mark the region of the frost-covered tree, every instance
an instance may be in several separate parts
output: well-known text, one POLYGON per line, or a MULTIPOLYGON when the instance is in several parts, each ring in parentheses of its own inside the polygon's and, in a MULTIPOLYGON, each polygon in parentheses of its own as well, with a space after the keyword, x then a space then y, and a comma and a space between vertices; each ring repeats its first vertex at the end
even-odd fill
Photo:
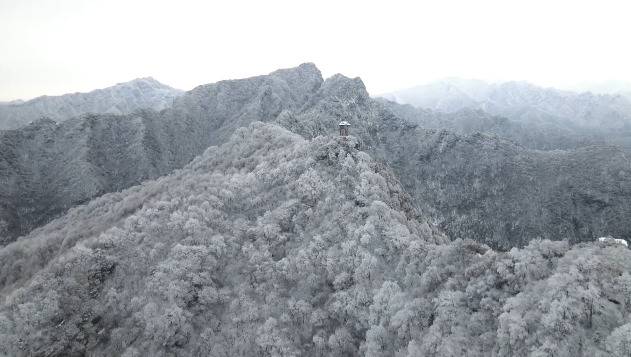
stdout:
MULTIPOLYGON (((93 200, 0 250, 0 354, 12 356, 46 355, 151 356, 419 356, 569 355, 602 356, 624 350, 629 316, 627 293, 631 271, 631 251, 622 246, 593 243, 571 245, 564 241, 533 240, 525 247, 502 252, 470 239, 449 240, 410 203, 410 198, 388 168, 357 148, 357 137, 319 136, 309 140, 275 125, 256 123, 237 130, 225 145, 211 147, 183 169, 156 180, 93 200)), ((357 104, 348 100, 338 110, 357 104)))

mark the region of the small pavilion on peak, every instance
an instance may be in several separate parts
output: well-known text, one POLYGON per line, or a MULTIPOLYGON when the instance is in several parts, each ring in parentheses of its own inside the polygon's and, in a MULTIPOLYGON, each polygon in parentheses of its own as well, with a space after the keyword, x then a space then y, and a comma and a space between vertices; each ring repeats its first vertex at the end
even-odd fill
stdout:
POLYGON ((349 135, 349 133, 350 123, 346 121, 341 121, 339 124, 339 130, 340 136, 345 137, 349 135))

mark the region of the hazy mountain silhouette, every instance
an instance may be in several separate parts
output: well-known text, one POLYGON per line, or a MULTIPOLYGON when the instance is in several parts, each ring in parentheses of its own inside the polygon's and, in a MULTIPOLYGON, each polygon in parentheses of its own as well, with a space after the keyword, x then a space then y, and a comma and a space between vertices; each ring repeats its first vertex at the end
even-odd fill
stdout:
POLYGON ((86 93, 75 93, 58 96, 43 96, 27 101, 19 100, 0 104, 0 129, 15 129, 42 118, 48 118, 58 122, 87 113, 98 114, 127 114, 139 109, 148 108, 160 110, 170 106, 175 98, 182 94, 183 92, 163 84, 150 77, 148 77, 117 84, 111 87, 96 90, 86 93))

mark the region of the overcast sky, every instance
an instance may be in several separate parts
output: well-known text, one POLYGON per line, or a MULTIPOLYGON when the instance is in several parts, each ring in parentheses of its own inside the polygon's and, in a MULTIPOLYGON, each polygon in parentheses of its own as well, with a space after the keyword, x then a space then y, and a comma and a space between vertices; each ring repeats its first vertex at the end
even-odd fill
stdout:
POLYGON ((391 1, 204 1, 114 0, 104 1, 0 0, 0 100, 26 99, 45 94, 53 95, 98 88, 148 75, 177 88, 188 89, 200 84, 267 73, 277 68, 292 67, 304 62, 314 62, 327 77, 337 72, 362 78, 372 95, 447 77, 476 78, 490 80, 527 80, 540 85, 561 86, 579 82, 614 79, 631 81, 631 1, 529 0, 391 1))

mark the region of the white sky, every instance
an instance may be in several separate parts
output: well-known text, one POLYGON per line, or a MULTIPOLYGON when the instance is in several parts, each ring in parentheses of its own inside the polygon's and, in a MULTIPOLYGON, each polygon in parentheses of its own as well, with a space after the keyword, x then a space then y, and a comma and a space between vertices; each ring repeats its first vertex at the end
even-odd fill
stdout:
POLYGON ((54 95, 104 87, 148 75, 177 88, 188 89, 200 84, 267 73, 277 68, 292 67, 304 62, 315 62, 326 77, 336 73, 362 77, 372 95, 450 76, 491 80, 527 80, 541 85, 564 86, 579 82, 615 79, 631 81, 631 1, 530 0, 352 1, 262 1, 112 0, 106 1, 0 0, 0 100, 25 99, 44 94, 54 95))

